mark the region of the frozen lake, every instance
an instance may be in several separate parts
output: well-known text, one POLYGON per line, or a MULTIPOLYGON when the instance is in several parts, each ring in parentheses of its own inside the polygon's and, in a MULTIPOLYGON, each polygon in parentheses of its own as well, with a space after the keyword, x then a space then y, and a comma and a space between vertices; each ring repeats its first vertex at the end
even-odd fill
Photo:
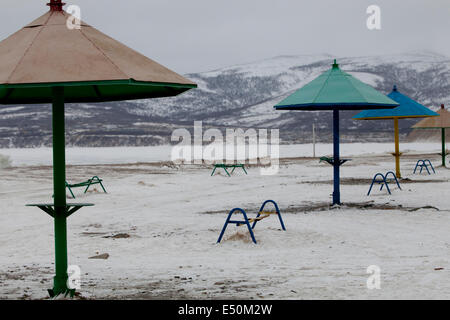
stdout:
MULTIPOLYGON (((171 160, 172 146, 148 146, 150 147, 86 148, 67 148, 66 155, 67 164, 75 165, 90 164, 106 164, 147 163, 169 161, 171 160)), ((39 148, 31 149, 0 149, 0 155, 5 155, 11 158, 13 166, 44 165, 52 165, 52 148, 39 148)), ((384 154, 394 152, 394 143, 357 143, 345 144, 341 144, 341 156, 345 157, 376 154, 384 154)), ((313 148, 312 144, 301 144, 297 145, 280 145, 280 158, 309 157, 313 157, 313 148)), ((401 152, 405 153, 436 153, 441 151, 441 145, 438 143, 401 143, 401 152)), ((333 151, 333 144, 316 144, 316 156, 332 155, 333 151)))

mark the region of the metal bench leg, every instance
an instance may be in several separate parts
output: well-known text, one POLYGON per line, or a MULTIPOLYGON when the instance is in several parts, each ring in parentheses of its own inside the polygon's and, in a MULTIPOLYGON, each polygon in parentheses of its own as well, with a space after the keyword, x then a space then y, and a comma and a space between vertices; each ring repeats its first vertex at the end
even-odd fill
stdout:
POLYGON ((89 180, 88 184, 84 192, 85 193, 87 193, 88 190, 91 185, 91 180, 89 180))
POLYGON ((68 185, 66 185, 66 186, 70 193, 73 199, 77 199, 76 198, 73 192, 72 191, 71 187, 68 185))
POLYGON ((254 235, 252 228, 250 225, 246 212, 244 210, 240 209, 240 210, 244 217, 247 227, 252 239, 253 243, 257 244, 257 242, 254 235))
POLYGON ((229 172, 228 172, 227 168, 224 168, 225 171, 230 178, 231 176, 229 172))
POLYGON ((213 176, 216 170, 216 168, 215 166, 212 172, 211 176, 213 176))
POLYGON ((234 209, 230 211, 223 227, 219 237, 217 243, 220 243, 226 230, 233 213, 237 210, 235 209, 234 209))
POLYGON ((102 188, 104 192, 104 193, 108 193, 107 192, 103 185, 102 180, 97 176, 95 176, 91 179, 96 179, 96 180, 100 185, 102 188))
POLYGON ((252 225, 252 229, 254 229, 258 221, 257 219, 261 216, 261 213, 259 213, 263 210, 259 210, 261 211, 259 212, 258 213, 255 220, 254 221, 252 225))
POLYGON ((428 160, 425 160, 426 164, 427 162, 431 168, 434 174, 435 173, 436 173, 434 168, 430 160, 426 159, 428 160))
POLYGON ((375 178, 374 178, 369 189, 367 196, 369 196, 371 192, 373 185, 375 181, 375 178))
POLYGON ((242 166, 242 168, 246 175, 248 174, 244 166, 242 166))
POLYGON ((397 185, 400 190, 402 190, 402 189, 397 178, 395 174, 393 175, 397 185))
POLYGON ((380 176, 383 180, 382 179, 381 184, 384 180, 385 182, 385 177, 381 173, 377 173, 374 177, 372 181, 371 185, 367 194, 367 196, 369 196, 373 187, 373 186, 375 182, 380 182, 376 179, 380 176))
POLYGON ((285 232, 286 230, 283 219, 282 218, 281 214, 279 210, 276 211, 278 212, 277 215, 278 217, 282 228, 285 232))
POLYGON ((386 181, 388 177, 390 174, 394 177, 393 178, 395 181, 399 189, 402 190, 401 186, 400 185, 396 175, 392 172, 388 172, 385 177, 386 177, 386 181))
POLYGON ((385 178, 384 182, 386 186, 387 190, 390 196, 392 194, 388 185, 388 183, 385 178))
POLYGON ((252 239, 253 243, 257 244, 257 242, 254 235, 252 228, 250 225, 250 224, 247 218, 246 219, 247 222, 246 223, 247 226, 252 239))
POLYGON ((102 188, 104 192, 104 193, 108 193, 107 192, 101 181, 99 183, 102 188))

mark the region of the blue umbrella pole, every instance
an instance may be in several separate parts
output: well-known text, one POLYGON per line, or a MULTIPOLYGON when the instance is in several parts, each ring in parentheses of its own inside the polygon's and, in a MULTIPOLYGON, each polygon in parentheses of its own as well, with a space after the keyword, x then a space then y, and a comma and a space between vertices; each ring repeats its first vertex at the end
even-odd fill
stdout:
POLYGON ((337 204, 341 204, 340 197, 340 151, 339 142, 340 144, 339 137, 339 110, 333 110, 333 135, 334 157, 333 165, 334 169, 334 182, 333 201, 333 205, 337 204))

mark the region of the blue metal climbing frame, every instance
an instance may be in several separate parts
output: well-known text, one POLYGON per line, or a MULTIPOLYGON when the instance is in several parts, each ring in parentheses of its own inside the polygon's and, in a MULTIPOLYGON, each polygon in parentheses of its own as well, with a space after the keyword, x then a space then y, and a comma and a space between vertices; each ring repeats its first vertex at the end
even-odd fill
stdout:
POLYGON ((285 232, 286 229, 278 206, 276 202, 272 200, 266 200, 262 205, 256 217, 249 219, 244 209, 238 208, 232 209, 229 213, 226 220, 219 237, 217 243, 220 243, 222 239, 227 228, 228 224, 236 224, 236 226, 246 225, 248 229, 253 242, 253 243, 257 244, 254 234, 253 230, 258 222, 267 217, 276 214, 278 217, 282 228, 285 232), (239 212, 243 214, 244 220, 242 221, 234 220, 230 220, 235 212, 239 212), (275 211, 263 211, 268 203, 272 203, 274 205, 275 211), (251 226, 250 223, 254 223, 251 226))
POLYGON ((389 187, 388 183, 388 179, 392 174, 392 178, 396 183, 399 189, 402 190, 398 180, 397 177, 394 172, 390 171, 384 175, 380 173, 375 174, 368 192, 367 196, 369 196, 371 192, 372 188, 375 183, 377 183, 381 185, 380 190, 381 191, 385 185, 387 190, 390 195, 392 194, 389 187))
POLYGON ((417 169, 420 167, 420 172, 421 174, 424 168, 425 168, 430 176, 431 174, 428 166, 430 166, 434 174, 436 173, 434 168, 430 160, 428 159, 424 159, 426 160, 418 160, 415 167, 413 174, 416 174, 417 169))

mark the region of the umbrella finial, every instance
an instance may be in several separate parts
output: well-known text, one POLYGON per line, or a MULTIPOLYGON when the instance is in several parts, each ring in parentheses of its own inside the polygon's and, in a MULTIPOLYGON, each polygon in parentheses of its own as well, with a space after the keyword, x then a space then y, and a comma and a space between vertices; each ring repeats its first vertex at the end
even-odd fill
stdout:
POLYGON ((59 0, 50 0, 50 2, 46 4, 49 6, 50 6, 50 11, 63 11, 62 7, 66 4, 61 2, 63 1, 59 0))
POLYGON ((397 90, 398 92, 397 85, 394 85, 393 90, 394 91, 396 92, 397 90))
POLYGON ((335 58, 334 60, 334 64, 332 65, 333 69, 338 69, 339 68, 339 64, 337 64, 337 60, 335 58))

